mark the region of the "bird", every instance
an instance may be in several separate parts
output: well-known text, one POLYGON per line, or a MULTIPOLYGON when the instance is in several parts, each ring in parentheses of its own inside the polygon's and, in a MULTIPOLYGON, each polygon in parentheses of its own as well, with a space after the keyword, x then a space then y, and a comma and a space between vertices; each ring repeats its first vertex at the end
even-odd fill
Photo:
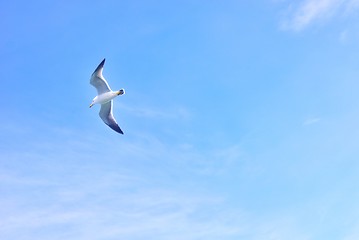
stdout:
POLYGON ((123 134, 123 132, 116 121, 113 115, 113 99, 118 96, 125 94, 125 90, 123 88, 117 91, 112 91, 109 85, 103 76, 102 71, 103 73, 103 68, 105 63, 105 59, 104 58, 100 64, 97 67, 91 76, 90 80, 90 84, 94 86, 97 90, 97 97, 93 98, 92 102, 89 107, 91 107, 96 104, 101 104, 101 108, 99 114, 100 118, 102 119, 105 124, 118 133, 123 134))

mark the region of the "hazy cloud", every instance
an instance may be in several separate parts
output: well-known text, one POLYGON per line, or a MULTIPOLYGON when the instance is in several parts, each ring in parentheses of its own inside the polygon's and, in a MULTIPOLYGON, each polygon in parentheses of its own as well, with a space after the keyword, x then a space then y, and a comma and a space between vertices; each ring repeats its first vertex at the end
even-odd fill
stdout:
POLYGON ((290 4, 287 10, 287 16, 282 23, 283 29, 296 31, 300 31, 304 29, 315 22, 328 20, 333 17, 339 14, 350 14, 359 7, 359 0, 305 0, 297 4, 290 4))
POLYGON ((303 125, 311 125, 317 123, 322 119, 319 118, 310 118, 306 119, 303 123, 303 125))
POLYGON ((130 113, 136 116, 154 119, 177 119, 186 120, 190 118, 191 114, 189 110, 185 107, 181 106, 175 106, 169 109, 163 109, 151 107, 137 106, 136 107, 123 104, 119 103, 121 109, 130 113))

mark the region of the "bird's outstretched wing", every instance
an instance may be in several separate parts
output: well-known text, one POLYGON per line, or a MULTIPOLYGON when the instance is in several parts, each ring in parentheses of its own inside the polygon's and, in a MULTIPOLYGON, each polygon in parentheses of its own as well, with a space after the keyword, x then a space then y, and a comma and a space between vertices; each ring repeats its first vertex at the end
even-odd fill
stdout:
POLYGON ((101 105, 101 109, 100 110, 99 115, 104 122, 106 124, 111 128, 117 132, 121 134, 123 134, 123 132, 119 126, 118 125, 113 115, 112 110, 113 101, 112 100, 108 102, 101 105))
POLYGON ((103 60, 98 66, 93 73, 90 80, 90 84, 94 86, 97 90, 98 94, 99 95, 103 93, 111 91, 111 90, 107 82, 103 76, 102 74, 103 70, 104 62, 105 64, 105 59, 103 59, 103 60))

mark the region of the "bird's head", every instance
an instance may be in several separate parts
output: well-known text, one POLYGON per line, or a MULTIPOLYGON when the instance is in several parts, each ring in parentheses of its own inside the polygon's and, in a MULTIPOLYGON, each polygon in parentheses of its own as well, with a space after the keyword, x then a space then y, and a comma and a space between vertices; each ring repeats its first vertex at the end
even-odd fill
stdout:
POLYGON ((125 94, 125 90, 123 89, 119 89, 121 90, 117 91, 117 95, 121 95, 125 94))

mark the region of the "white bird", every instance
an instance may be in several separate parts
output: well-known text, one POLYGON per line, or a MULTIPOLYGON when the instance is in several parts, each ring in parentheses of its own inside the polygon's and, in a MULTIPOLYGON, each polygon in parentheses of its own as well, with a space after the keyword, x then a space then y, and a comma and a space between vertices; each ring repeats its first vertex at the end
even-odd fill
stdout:
POLYGON ((117 132, 123 135, 123 132, 117 123, 112 113, 113 101, 114 98, 125 93, 124 89, 120 89, 119 91, 112 91, 102 74, 105 61, 105 58, 98 66, 93 73, 90 80, 90 84, 94 86, 97 90, 98 95, 93 99, 90 105, 90 109, 94 104, 101 104, 101 108, 99 114, 104 123, 117 132))

